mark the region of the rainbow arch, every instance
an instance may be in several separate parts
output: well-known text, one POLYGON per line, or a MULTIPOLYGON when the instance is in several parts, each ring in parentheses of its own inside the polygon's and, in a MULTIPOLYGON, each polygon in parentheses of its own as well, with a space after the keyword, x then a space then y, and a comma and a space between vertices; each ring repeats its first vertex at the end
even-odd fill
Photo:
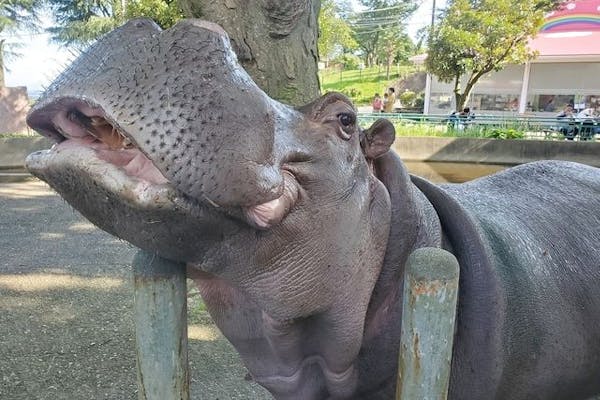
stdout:
POLYGON ((541 27, 540 31, 545 32, 557 30, 579 30, 583 29, 588 30, 592 29, 595 30, 600 30, 600 14, 571 14, 567 15, 562 15, 548 18, 541 27))

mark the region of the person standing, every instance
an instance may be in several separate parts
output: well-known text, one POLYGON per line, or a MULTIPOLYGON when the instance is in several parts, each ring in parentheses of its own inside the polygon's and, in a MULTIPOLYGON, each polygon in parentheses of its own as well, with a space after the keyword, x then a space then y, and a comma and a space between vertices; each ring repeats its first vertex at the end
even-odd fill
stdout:
POLYGON ((372 112, 375 113, 381 113, 383 109, 383 102, 379 94, 377 93, 376 93, 373 100, 372 105, 372 112))
POLYGON ((395 90, 393 87, 389 87, 387 93, 388 94, 387 101, 384 105, 384 112, 388 113, 392 113, 394 110, 394 106, 396 98, 395 94, 395 90))

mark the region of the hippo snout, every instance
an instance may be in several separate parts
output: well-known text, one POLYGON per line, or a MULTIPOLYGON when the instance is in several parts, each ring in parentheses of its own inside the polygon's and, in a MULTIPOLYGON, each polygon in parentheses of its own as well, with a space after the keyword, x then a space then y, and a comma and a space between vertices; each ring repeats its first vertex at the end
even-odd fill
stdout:
POLYGON ((33 108, 28 117, 28 123, 35 130, 58 141, 89 145, 97 150, 100 158, 132 172, 135 177, 151 177, 152 182, 161 183, 168 182, 181 193, 196 201, 205 202, 217 207, 252 207, 278 200, 285 192, 285 180, 275 143, 275 132, 288 130, 292 120, 299 118, 294 111, 274 101, 259 89, 237 62, 225 32, 218 25, 204 21, 187 20, 164 32, 156 32, 159 28, 142 20, 135 20, 110 33, 89 49, 53 84, 48 92, 33 108), (98 53, 103 55, 99 62, 98 53))

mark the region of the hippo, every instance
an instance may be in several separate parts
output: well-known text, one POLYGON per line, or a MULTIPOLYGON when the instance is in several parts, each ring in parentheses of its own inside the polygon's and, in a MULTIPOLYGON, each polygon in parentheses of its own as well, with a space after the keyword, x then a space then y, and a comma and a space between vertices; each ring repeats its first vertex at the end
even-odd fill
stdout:
POLYGON ((187 273, 195 282, 215 323, 238 351, 252 378, 278 399, 393 399, 395 392, 401 323, 404 270, 409 254, 424 247, 443 248, 458 259, 460 276, 455 334, 448 399, 510 399, 585 399, 600 392, 600 169, 570 162, 543 161, 526 164, 466 183, 437 185, 408 173, 400 158, 390 149, 395 135, 392 123, 380 118, 365 130, 358 125, 356 107, 341 93, 329 93, 302 107, 292 108, 267 97, 238 64, 225 32, 213 23, 188 19, 163 32, 147 19, 129 21, 94 44, 60 75, 31 110, 26 121, 37 132, 57 142, 51 149, 29 155, 27 169, 54 188, 64 199, 98 227, 145 250, 187 265, 187 273))

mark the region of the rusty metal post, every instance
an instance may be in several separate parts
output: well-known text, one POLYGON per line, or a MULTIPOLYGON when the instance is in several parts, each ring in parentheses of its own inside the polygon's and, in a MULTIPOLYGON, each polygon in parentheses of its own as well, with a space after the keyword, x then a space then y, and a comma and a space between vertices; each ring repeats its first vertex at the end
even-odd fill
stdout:
POLYGON ((185 264, 171 261, 161 258, 155 254, 139 251, 136 255, 133 262, 134 280, 136 345, 139 400, 189 400, 189 370, 187 352, 187 301, 185 264))
POLYGON ((404 284, 403 307, 396 400, 438 400, 447 398, 453 342, 459 274, 458 262, 451 253, 436 248, 421 248, 412 253, 407 262, 404 284))

